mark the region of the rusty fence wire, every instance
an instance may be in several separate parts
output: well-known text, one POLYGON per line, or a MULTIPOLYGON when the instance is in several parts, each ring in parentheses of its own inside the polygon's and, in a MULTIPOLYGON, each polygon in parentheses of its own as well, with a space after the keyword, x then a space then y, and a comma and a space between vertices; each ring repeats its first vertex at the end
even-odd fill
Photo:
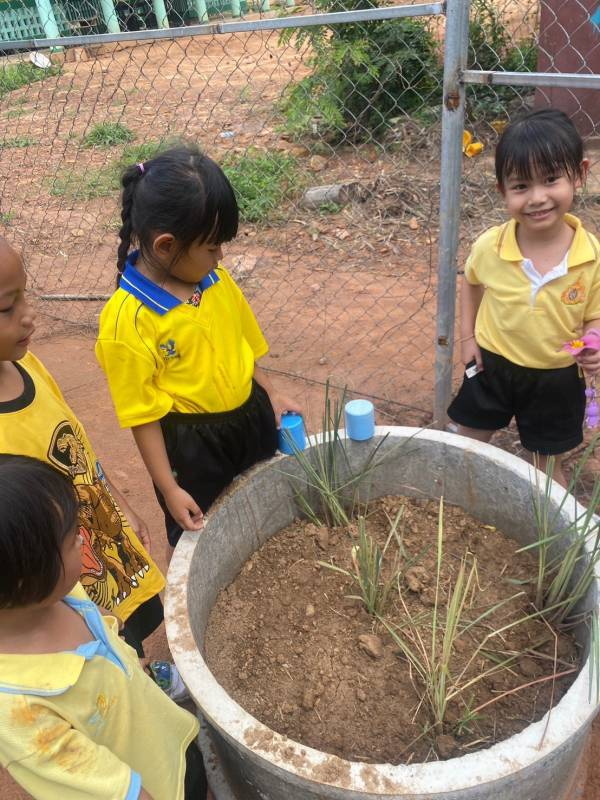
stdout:
MULTIPOLYGON (((237 239, 226 247, 225 263, 247 294, 272 346, 265 366, 312 382, 326 380, 374 398, 389 421, 426 422, 433 409, 443 107, 443 80, 446 22, 441 3, 414 4, 410 9, 362 0, 316 0, 311 5, 199 0, 142 0, 127 3, 108 0, 11 0, 0 4, 0 231, 24 250, 31 287, 48 334, 69 325, 94 328, 104 299, 114 288, 119 175, 125 165, 146 160, 172 141, 193 140, 224 166, 239 196, 243 222, 237 239)), ((471 0, 466 70, 482 72, 598 72, 599 42, 592 4, 579 0, 471 0)), ((494 144, 505 123, 525 108, 550 102, 571 112, 589 142, 592 163, 598 159, 593 140, 600 127, 600 92, 578 89, 470 83, 466 86, 465 139, 459 236, 459 260, 480 231, 504 217, 492 174, 494 144)), ((600 193, 595 182, 582 197, 582 213, 592 225, 600 193)))

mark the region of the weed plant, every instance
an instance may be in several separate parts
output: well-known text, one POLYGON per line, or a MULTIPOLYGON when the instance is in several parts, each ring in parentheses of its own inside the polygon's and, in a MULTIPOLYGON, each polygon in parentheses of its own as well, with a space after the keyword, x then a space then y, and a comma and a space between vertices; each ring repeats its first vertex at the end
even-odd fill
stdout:
POLYGON ((34 138, 26 136, 17 136, 13 137, 8 137, 3 140, 0 140, 0 148, 24 148, 29 147, 38 143, 34 138))
POLYGON ((222 165, 225 173, 234 187, 239 205, 241 218, 247 222, 264 224, 281 216, 281 210, 288 197, 292 186, 296 192, 302 183, 296 158, 287 153, 277 151, 265 152, 250 148, 245 154, 227 156, 222 165))
MULTIPOLYGON (((535 71, 537 63, 537 46, 533 38, 527 38, 514 42, 511 33, 501 18, 501 12, 491 0, 472 0, 469 30, 469 48, 467 68, 480 70, 526 72, 535 71)), ((469 85, 467 89, 468 113, 473 120, 492 119, 498 116, 505 117, 511 105, 522 106, 524 101, 534 90, 530 87, 519 87, 497 86, 490 87, 469 85)))
POLYGON ((20 62, 16 63, 8 63, 0 68, 0 99, 11 92, 33 83, 61 74, 61 67, 57 65, 53 65, 45 70, 39 68, 28 62, 20 62))
POLYGON ((134 138, 134 133, 126 126, 119 122, 112 122, 108 121, 95 124, 85 136, 83 142, 85 147, 108 148, 130 143, 134 138))
MULTIPOLYGON (((291 86, 285 94, 281 107, 285 119, 284 126, 286 131, 296 137, 314 133, 331 141, 351 139, 358 141, 382 138, 389 128, 389 120, 402 114, 411 114, 424 105, 438 104, 441 96, 441 62, 438 44, 424 22, 416 19, 401 19, 347 25, 333 30, 322 27, 283 32, 280 39, 285 42, 292 41, 300 51, 309 43, 312 54, 309 59, 312 73, 291 86)), ((315 0, 318 11, 337 11, 376 7, 379 3, 360 0, 315 0)))

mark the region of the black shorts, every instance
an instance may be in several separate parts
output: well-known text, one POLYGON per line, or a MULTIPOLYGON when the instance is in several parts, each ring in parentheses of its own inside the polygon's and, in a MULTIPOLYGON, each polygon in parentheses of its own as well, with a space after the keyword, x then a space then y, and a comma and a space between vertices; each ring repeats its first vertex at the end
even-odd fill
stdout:
POLYGON ((135 649, 139 658, 143 658, 145 654, 143 645, 143 641, 160 625, 164 618, 163 606, 159 595, 157 594, 140 605, 130 616, 124 623, 121 634, 126 642, 135 649))
POLYGON ((576 365, 555 369, 535 369, 517 365, 495 353, 482 349, 483 370, 471 378, 465 375, 459 392, 448 408, 448 416, 459 425, 482 430, 498 430, 507 426, 514 415, 523 447, 532 452, 544 455, 559 455, 575 448, 583 441, 583 425, 585 410, 585 382, 576 365))
MULTIPOLYGON (((236 476, 260 461, 274 455, 278 445, 278 435, 274 413, 267 392, 254 380, 248 401, 238 408, 227 412, 190 414, 172 412, 160 420, 170 464, 179 486, 191 495, 203 512, 207 511, 214 501, 236 476)), ((164 514, 168 541, 174 547, 183 532, 170 515, 160 491, 155 487, 155 491, 164 514)))

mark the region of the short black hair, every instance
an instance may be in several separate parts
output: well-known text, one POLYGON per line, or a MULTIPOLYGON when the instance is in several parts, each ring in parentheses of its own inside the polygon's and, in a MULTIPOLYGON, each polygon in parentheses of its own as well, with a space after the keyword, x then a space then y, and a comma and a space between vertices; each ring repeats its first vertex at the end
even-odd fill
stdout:
POLYGON ((78 514, 78 498, 72 482, 48 464, 37 459, 24 456, 0 454, 0 609, 14 608, 42 602, 54 591, 64 571, 61 549, 65 539, 75 526, 78 514))
POLYGON ((162 233, 171 233, 179 246, 179 253, 183 253, 195 242, 219 245, 233 239, 238 233, 239 211, 234 189, 220 166, 193 145, 181 145, 169 149, 144 163, 131 165, 122 176, 122 199, 120 239, 117 262, 118 271, 122 273, 131 244, 136 241, 143 257, 152 263, 152 238, 162 233))
POLYGON ((534 173, 543 175, 566 174, 572 181, 583 178, 581 165, 584 157, 583 141, 571 119, 562 111, 551 108, 547 108, 531 112, 509 124, 503 132, 496 148, 495 165, 497 183, 502 188, 509 177, 513 176, 526 180, 531 180, 534 173))

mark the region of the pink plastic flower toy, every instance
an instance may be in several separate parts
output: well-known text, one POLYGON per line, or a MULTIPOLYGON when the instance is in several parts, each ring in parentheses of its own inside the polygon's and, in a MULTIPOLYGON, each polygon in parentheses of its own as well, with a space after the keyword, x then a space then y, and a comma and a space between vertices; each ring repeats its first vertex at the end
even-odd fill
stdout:
MULTIPOLYGON (((576 361, 581 354, 586 350, 591 350, 596 351, 600 350, 600 330, 594 328, 589 330, 579 339, 572 340, 564 345, 563 349, 570 353, 576 361)), ((589 378, 589 384, 585 391, 586 399, 586 403, 585 424, 588 429, 596 429, 600 423, 600 409, 597 398, 595 382, 595 377, 589 378)))
POLYGON ((586 332, 581 338, 572 340, 563 345, 562 349, 567 351, 575 358, 587 349, 596 351, 600 349, 600 330, 594 328, 586 332))
POLYGON ((595 382, 595 378, 590 379, 590 385, 586 388, 585 393, 587 399, 586 408, 585 424, 588 429, 593 429, 597 428, 600 422, 600 408, 597 400, 595 382))

